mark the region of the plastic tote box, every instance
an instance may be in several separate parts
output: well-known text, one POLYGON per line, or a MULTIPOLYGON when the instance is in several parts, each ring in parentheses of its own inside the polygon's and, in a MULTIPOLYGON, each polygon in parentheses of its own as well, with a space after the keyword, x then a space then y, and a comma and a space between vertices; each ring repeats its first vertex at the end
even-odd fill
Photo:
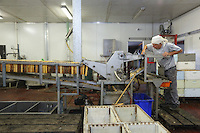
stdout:
POLYGON ((152 103, 154 100, 147 95, 142 93, 134 93, 133 96, 134 103, 138 105, 139 105, 150 117, 152 113, 152 103))

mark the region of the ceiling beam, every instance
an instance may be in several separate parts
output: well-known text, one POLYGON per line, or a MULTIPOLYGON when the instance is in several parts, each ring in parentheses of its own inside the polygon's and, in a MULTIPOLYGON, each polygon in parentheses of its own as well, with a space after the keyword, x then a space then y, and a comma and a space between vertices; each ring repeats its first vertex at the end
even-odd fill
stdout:
POLYGON ((55 16, 60 20, 63 22, 66 22, 55 14, 57 13, 55 13, 47 6, 46 1, 47 0, 40 0, 43 5, 55 16))
POLYGON ((109 0, 109 3, 107 9, 106 19, 105 22, 108 22, 108 20, 110 16, 111 8, 112 4, 112 0, 109 0))
MULTIPOLYGON (((20 22, 27 22, 27 21, 9 12, 5 10, 0 8, 0 10, 6 13, 7 14, 8 14, 16 19, 20 20, 20 22)), ((16 22, 18 22, 17 20, 16 22)))

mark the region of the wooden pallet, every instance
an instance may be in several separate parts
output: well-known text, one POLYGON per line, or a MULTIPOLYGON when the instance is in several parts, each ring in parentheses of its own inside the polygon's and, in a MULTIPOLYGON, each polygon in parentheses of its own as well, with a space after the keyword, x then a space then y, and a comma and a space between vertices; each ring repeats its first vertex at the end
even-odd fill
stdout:
POLYGON ((51 115, 0 115, 0 132, 10 132, 8 133, 17 132, 43 132, 47 133, 58 132, 72 133, 76 133, 80 131, 81 123, 81 114, 63 114, 59 115, 57 114, 53 114, 51 115))
POLYGON ((200 120, 191 114, 189 114, 189 113, 185 111, 180 108, 176 109, 178 110, 173 111, 169 109, 165 108, 161 108, 159 111, 159 117, 163 120, 164 120, 165 125, 171 128, 182 127, 198 127, 199 129, 200 125, 200 120))

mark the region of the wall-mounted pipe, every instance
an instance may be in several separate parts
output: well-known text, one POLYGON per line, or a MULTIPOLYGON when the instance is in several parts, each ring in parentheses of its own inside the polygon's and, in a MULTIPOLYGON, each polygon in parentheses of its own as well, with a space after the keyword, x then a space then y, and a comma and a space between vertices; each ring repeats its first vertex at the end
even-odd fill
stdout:
POLYGON ((44 40, 45 52, 45 60, 49 60, 49 43, 48 30, 48 24, 46 21, 44 24, 45 29, 44 27, 44 34, 45 32, 44 36, 44 40))
POLYGON ((200 33, 200 29, 198 29, 193 31, 192 31, 181 34, 178 35, 177 38, 186 36, 195 34, 200 33))

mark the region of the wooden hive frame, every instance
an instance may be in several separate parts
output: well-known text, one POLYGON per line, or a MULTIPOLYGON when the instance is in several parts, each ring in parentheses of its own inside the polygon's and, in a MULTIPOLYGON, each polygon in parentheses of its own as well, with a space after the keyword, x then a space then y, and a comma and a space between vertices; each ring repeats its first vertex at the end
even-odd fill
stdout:
POLYGON ((42 67, 42 73, 55 73, 56 71, 56 66, 51 64, 58 64, 58 73, 63 74, 77 74, 77 66, 80 66, 79 70, 79 74, 82 75, 88 74, 87 73, 88 67, 84 65, 79 63, 80 62, 75 62, 57 61, 58 62, 50 61, 45 61, 27 60, 16 60, 0 59, 0 70, 2 73, 2 64, 5 63, 6 63, 6 72, 23 73, 39 73, 39 66, 41 63, 42 67), (65 65, 66 64, 68 65, 65 65))

